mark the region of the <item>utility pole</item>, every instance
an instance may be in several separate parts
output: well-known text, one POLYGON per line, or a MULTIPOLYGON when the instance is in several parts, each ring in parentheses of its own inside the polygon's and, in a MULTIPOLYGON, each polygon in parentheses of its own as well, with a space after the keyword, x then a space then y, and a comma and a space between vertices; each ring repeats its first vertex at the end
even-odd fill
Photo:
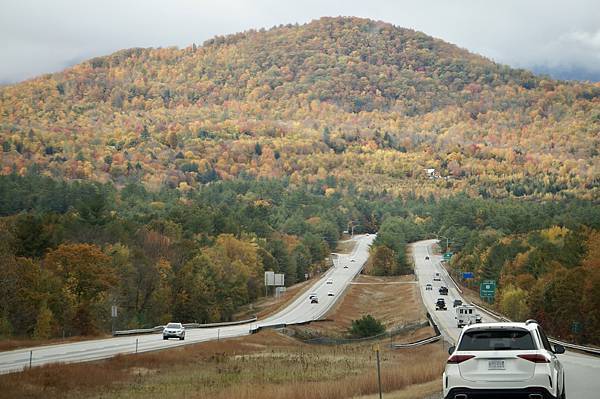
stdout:
POLYGON ((378 383, 379 391, 379 399, 382 399, 382 386, 381 382, 380 365, 380 349, 378 344, 377 343, 374 347, 374 351, 376 352, 377 366, 378 383))

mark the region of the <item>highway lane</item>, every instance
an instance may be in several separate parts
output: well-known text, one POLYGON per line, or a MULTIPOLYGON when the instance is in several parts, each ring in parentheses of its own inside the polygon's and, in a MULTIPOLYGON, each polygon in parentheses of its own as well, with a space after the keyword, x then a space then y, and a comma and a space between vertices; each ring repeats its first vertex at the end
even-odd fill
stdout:
MULTIPOLYGON (((466 303, 441 265, 441 256, 433 254, 431 248, 438 240, 425 240, 413 244, 413 255, 415 263, 415 270, 419 283, 424 304, 440 328, 447 340, 453 343, 457 342, 461 330, 456 325, 455 314, 452 307, 453 299, 460 299, 466 303), (435 302, 439 296, 438 290, 440 285, 444 285, 449 288, 449 295, 445 297, 448 311, 435 311, 435 302), (433 282, 433 275, 436 271, 441 274, 442 282, 433 282), (428 282, 434 285, 434 291, 426 291, 425 286, 428 282), (424 259, 429 255, 429 260, 424 259)), ((558 356, 565 367, 567 396, 573 399, 594 399, 599 397, 600 387, 600 358, 569 351, 564 354, 558 356)), ((483 322, 493 322, 498 321, 483 313, 483 322)))
POLYGON ((328 311, 346 287, 359 271, 368 258, 370 245, 376 235, 359 235, 352 238, 356 243, 351 254, 339 254, 334 267, 329 270, 307 290, 306 294, 299 297, 283 309, 270 317, 248 324, 216 328, 198 329, 187 329, 185 341, 162 339, 162 334, 154 334, 119 337, 48 346, 27 348, 4 352, 0 352, 0 373, 19 371, 29 366, 30 358, 30 351, 32 351, 32 366, 58 362, 77 362, 97 360, 111 357, 120 354, 152 351, 207 341, 247 335, 255 328, 286 324, 299 323, 318 319, 328 311), (308 298, 308 292, 318 294, 319 304, 311 304, 308 298), (332 279, 332 284, 327 284, 328 279, 332 279), (335 296, 327 295, 330 290, 335 296))

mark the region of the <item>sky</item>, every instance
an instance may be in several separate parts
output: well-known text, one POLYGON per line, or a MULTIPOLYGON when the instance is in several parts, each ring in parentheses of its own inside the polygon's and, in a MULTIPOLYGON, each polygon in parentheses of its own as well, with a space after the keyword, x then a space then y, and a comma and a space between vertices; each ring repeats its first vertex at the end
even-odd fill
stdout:
POLYGON ((185 47, 194 43, 199 44, 214 36, 290 23, 303 23, 325 16, 357 16, 380 20, 402 27, 415 29, 457 45, 501 63, 545 73, 557 78, 600 81, 600 0, 316 0, 16 0, 0 0, 0 84, 13 83, 45 73, 56 72, 89 58, 109 54, 120 49, 135 47, 185 47))

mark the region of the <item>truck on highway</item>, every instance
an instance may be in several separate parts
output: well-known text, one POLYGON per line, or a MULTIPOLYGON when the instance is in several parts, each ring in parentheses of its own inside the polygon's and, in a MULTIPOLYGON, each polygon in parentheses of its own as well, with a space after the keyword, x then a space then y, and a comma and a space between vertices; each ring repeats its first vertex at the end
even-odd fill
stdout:
MULTIPOLYGON (((461 328, 464 326, 473 324, 477 323, 477 315, 475 307, 472 305, 464 304, 456 307, 456 313, 457 327, 461 328)), ((481 320, 481 318, 478 319, 481 320)))

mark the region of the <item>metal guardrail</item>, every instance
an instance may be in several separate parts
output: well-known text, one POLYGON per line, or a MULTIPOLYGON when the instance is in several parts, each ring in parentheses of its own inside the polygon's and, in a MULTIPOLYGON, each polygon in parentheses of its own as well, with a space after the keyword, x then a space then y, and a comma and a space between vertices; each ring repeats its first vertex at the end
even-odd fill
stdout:
POLYGON ((391 344, 392 349, 402 349, 420 346, 439 341, 442 337, 441 331, 429 313, 427 313, 428 322, 434 329, 436 335, 416 341, 411 343, 399 344, 391 344))
POLYGON ((287 327, 288 324, 282 323, 278 323, 280 324, 265 325, 256 327, 249 330, 250 334, 254 334, 257 333, 262 330, 267 329, 276 329, 283 328, 287 327))
POLYGON ((569 343, 554 339, 555 338, 549 338, 549 341, 555 344, 558 344, 563 346, 567 348, 582 351, 590 354, 599 355, 600 357, 600 349, 591 347, 583 346, 578 345, 569 343))
POLYGON ((184 324, 182 325, 186 328, 198 329, 205 328, 211 328, 225 326, 229 326, 245 324, 257 321, 257 316, 252 317, 254 318, 244 320, 228 322, 212 323, 207 324, 189 323, 184 324))
POLYGON ((439 263, 442 264, 442 268, 448 276, 453 283, 455 287, 458 291, 459 293, 463 294, 463 290, 461 289, 456 281, 452 276, 448 270, 446 266, 444 266, 444 263, 448 263, 447 262, 443 260, 439 263))
POLYGON ((423 345, 439 341, 441 339, 441 335, 437 335, 435 336, 434 336, 417 341, 411 343, 401 344, 392 344, 392 348, 397 349, 409 348, 423 345))
POLYGON ((121 330, 116 330, 118 331, 113 332, 113 336, 119 336, 134 335, 147 334, 161 332, 164 328, 164 326, 156 326, 156 327, 144 329, 121 330))
MULTIPOLYGON (((239 325, 254 322, 258 319, 255 315, 253 318, 244 320, 230 322, 212 323, 207 324, 191 323, 183 323, 182 325, 187 329, 213 328, 217 327, 239 325)), ((120 330, 113 333, 113 336, 120 336, 133 335, 148 334, 162 332, 165 326, 161 326, 163 325, 145 329, 120 330)))

